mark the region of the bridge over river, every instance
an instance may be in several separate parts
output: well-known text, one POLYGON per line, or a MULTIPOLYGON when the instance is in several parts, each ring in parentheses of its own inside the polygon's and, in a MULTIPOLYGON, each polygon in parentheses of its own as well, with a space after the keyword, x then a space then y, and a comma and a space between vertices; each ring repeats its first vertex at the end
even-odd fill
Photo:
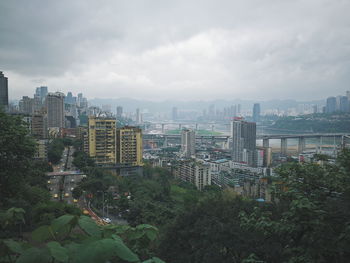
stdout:
MULTIPOLYGON (((258 134, 256 137, 257 140, 263 140, 263 147, 270 147, 269 140, 275 139, 281 140, 281 153, 286 155, 287 151, 288 139, 298 139, 298 152, 303 152, 306 147, 305 139, 315 139, 318 141, 317 144, 320 148, 323 144, 323 138, 328 138, 341 139, 342 144, 344 144, 350 140, 350 133, 307 133, 303 134, 258 134)), ((157 141, 161 140, 165 141, 169 139, 181 140, 181 134, 162 134, 143 134, 143 139, 146 141, 157 141)), ((210 140, 213 142, 227 142, 231 136, 226 134, 221 135, 196 135, 196 140, 202 142, 210 140)))

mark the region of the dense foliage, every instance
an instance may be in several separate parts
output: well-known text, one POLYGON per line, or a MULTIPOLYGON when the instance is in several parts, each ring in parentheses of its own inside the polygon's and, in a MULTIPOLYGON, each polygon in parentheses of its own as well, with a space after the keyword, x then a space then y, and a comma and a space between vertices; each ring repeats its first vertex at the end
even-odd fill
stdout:
MULTIPOLYGON (((54 219, 50 224, 41 226, 32 232, 30 238, 30 242, 11 239, 6 239, 0 240, 0 262, 26 262, 30 263, 62 262, 102 263, 107 262, 141 262, 142 258, 151 258, 144 262, 153 263, 161 263, 161 260, 150 255, 148 248, 157 236, 157 229, 149 225, 141 225, 134 228, 126 226, 106 225, 108 226, 98 226, 90 217, 70 215, 67 214, 54 219), (137 252, 139 256, 133 252, 137 252)), ((17 214, 16 221, 23 221, 23 210, 17 208, 13 208, 6 211, 6 215, 17 214)), ((6 224, 6 218, 2 223, 6 224)))
POLYGON ((24 210, 23 217, 25 223, 19 225, 13 224, 8 224, 5 229, 3 224, 0 227, 0 237, 7 237, 12 234, 16 235, 20 233, 19 228, 24 231, 30 230, 34 227, 63 214, 68 211, 75 214, 80 214, 79 210, 64 204, 58 204, 50 201, 51 195, 47 188, 47 183, 46 172, 52 171, 52 167, 45 161, 34 161, 33 157, 35 150, 35 141, 28 135, 28 131, 25 125, 19 117, 10 116, 1 111, 0 112, 0 147, 0 217, 6 217, 5 210, 14 207, 18 207, 24 210))
POLYGON ((52 140, 48 148, 48 159, 50 163, 56 164, 60 162, 64 148, 64 144, 62 140, 57 138, 57 139, 52 140))
POLYGON ((300 164, 288 164, 280 168, 272 186, 274 201, 266 204, 234 197, 228 198, 227 194, 200 201, 192 209, 184 211, 165 231, 160 244, 159 253, 167 262, 348 262, 349 257, 350 235, 350 151, 344 151, 339 157, 336 165, 300 164))
MULTIPOLYGON (((32 263, 51 262, 135 262, 162 263, 163 261, 153 255, 150 249, 158 235, 155 227, 145 224, 134 227, 113 225, 99 226, 90 217, 82 216, 79 208, 60 202, 50 202, 50 194, 46 186, 47 181, 45 172, 53 170, 48 163, 32 161, 35 148, 35 143, 27 133, 27 129, 19 118, 13 117, 0 112, 0 125, 5 128, 0 129, 0 159, 1 163, 0 176, 0 262, 28 262, 32 263)), ((74 144, 70 139, 55 139, 51 144, 51 150, 56 152, 56 159, 60 159, 57 152, 62 152, 62 147, 74 144)), ((98 169, 91 167, 91 174, 106 180, 98 169)), ((89 188, 95 191, 92 183, 89 188)))

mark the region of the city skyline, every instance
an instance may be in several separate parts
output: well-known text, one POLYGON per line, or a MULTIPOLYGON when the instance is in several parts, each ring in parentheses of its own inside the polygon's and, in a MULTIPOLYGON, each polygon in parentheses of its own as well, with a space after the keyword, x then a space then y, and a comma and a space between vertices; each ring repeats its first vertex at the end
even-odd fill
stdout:
POLYGON ((47 85, 53 91, 84 93, 89 98, 113 98, 130 97, 149 100, 202 100, 236 98, 253 100, 284 99, 308 100, 325 98, 333 94, 342 94, 348 89, 349 63, 345 58, 350 54, 347 45, 350 37, 346 32, 350 22, 347 13, 350 3, 343 1, 316 1, 285 3, 273 1, 229 2, 204 1, 199 7, 194 1, 125 3, 113 1, 102 4, 96 1, 48 2, 33 1, 26 3, 10 2, 0 3, 0 9, 5 10, 0 17, 2 27, 0 49, 1 69, 9 79, 9 99, 18 99, 23 95, 30 96, 34 87, 47 85))

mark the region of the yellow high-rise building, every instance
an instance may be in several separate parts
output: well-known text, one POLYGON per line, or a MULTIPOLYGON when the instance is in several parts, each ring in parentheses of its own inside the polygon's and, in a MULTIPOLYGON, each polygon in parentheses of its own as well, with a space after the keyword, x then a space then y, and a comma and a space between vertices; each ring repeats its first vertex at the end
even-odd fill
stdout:
POLYGON ((105 117, 89 117, 89 124, 88 134, 89 146, 88 145, 89 152, 89 156, 95 160, 96 164, 101 165, 115 165, 117 162, 116 137, 116 119, 105 117))
POLYGON ((122 128, 117 129, 117 163, 121 166, 143 166, 142 157, 143 157, 142 152, 142 132, 140 128, 127 126, 122 128))

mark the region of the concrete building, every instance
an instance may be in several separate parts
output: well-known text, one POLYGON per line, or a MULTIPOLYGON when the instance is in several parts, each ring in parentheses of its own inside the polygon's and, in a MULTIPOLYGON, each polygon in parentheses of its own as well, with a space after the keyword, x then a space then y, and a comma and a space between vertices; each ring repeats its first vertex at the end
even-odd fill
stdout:
POLYGON ((337 98, 337 109, 342 112, 348 112, 349 110, 349 104, 348 97, 346 96, 340 96, 338 97, 337 98))
POLYGON ((116 136, 117 148, 117 163, 122 166, 143 166, 142 155, 142 132, 140 128, 127 126, 122 128, 117 129, 116 136))
POLYGON ((88 133, 84 137, 84 151, 88 152, 89 156, 95 160, 96 164, 112 170, 117 174, 123 176, 134 174, 142 174, 143 159, 142 138, 142 132, 140 128, 127 126, 122 128, 116 128, 116 119, 111 118, 104 116, 99 117, 89 117, 88 133))
POLYGON ((19 102, 19 110, 21 113, 28 114, 33 114, 34 112, 34 99, 27 96, 23 96, 21 100, 19 102))
POLYGON ((232 161, 240 163, 245 163, 251 166, 256 167, 256 123, 243 121, 243 118, 235 118, 231 123, 232 145, 232 161))
POLYGON ((1 70, 0 73, 0 107, 8 107, 8 78, 4 76, 3 72, 1 70))
POLYGON ((47 115, 48 121, 48 128, 59 127, 57 128, 62 128, 65 126, 64 109, 64 94, 59 92, 55 92, 57 93, 48 93, 46 100, 47 115))
POLYGON ((73 96, 72 92, 68 92, 66 97, 65 98, 65 102, 66 104, 70 104, 75 105, 76 103, 76 97, 73 96))
POLYGON ((194 156, 195 154, 195 131, 194 131, 190 129, 183 129, 181 132, 181 155, 186 158, 190 158, 194 156))
POLYGON ((259 122, 260 120, 260 105, 259 103, 255 103, 253 107, 253 121, 255 122, 259 122))
POLYGON ((335 97, 328 97, 326 101, 326 113, 332 113, 336 111, 337 109, 337 101, 335 97))
POLYGON ((48 147, 48 140, 36 140, 36 150, 34 156, 35 159, 45 160, 47 159, 48 147))
POLYGON ((111 113, 112 107, 112 106, 108 104, 104 104, 103 106, 102 104, 102 111, 107 113, 111 113))
POLYGON ((142 122, 142 115, 139 108, 137 108, 136 111, 136 122, 137 124, 141 124, 142 122))
POLYGON ((22 119, 25 123, 26 128, 28 129, 28 133, 31 133, 32 131, 32 116, 30 115, 25 115, 21 117, 23 118, 22 119))
POLYGON ((88 152, 89 156, 95 160, 96 164, 104 166, 105 165, 115 165, 117 162, 116 137, 116 120, 112 118, 102 117, 90 117, 88 123, 88 152))
POLYGON ((42 87, 38 87, 37 86, 36 91, 34 96, 40 98, 41 104, 44 104, 46 97, 48 93, 48 87, 44 86, 40 86, 42 87))
POLYGON ((47 121, 47 117, 46 114, 42 113, 37 113, 32 116, 32 132, 31 132, 34 137, 38 139, 43 139, 48 137, 47 121))
POLYGON ((117 118, 121 118, 123 114, 123 107, 121 106, 117 106, 116 110, 117 118))
POLYGON ((194 185, 195 185, 198 190, 203 190, 204 186, 211 185, 211 181, 210 166, 205 164, 200 163, 193 161, 181 161, 174 169, 174 176, 179 179, 183 181, 188 182, 194 185))
POLYGON ((178 118, 178 111, 177 107, 173 107, 172 110, 172 120, 177 120, 178 118))

